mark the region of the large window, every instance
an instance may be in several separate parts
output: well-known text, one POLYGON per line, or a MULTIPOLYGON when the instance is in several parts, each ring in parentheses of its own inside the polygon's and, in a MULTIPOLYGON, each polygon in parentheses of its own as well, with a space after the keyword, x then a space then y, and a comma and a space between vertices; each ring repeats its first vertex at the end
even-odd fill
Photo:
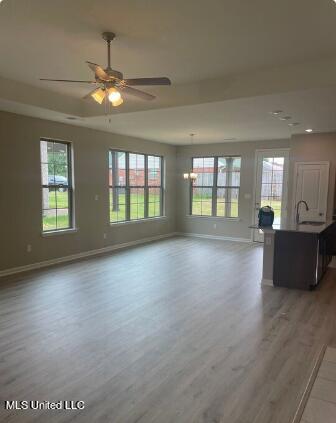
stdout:
POLYGON ((72 228, 73 224, 72 217, 72 196, 71 147, 69 143, 51 140, 42 139, 40 142, 41 160, 42 192, 42 228, 44 232, 62 230, 72 228))
POLYGON ((113 223, 162 216, 163 212, 163 208, 162 157, 119 151, 109 151, 109 178, 110 200, 110 222, 113 223))
POLYGON ((197 174, 196 180, 192 182, 191 191, 191 214, 201 216, 215 216, 233 218, 238 216, 238 206, 240 182, 241 157, 203 157, 201 158, 193 158, 192 166, 193 172, 197 174))
POLYGON ((215 159, 214 157, 207 157, 203 158, 193 158, 193 172, 197 173, 197 179, 193 182, 192 191, 192 214, 196 215, 207 216, 212 216, 213 212, 213 187, 214 181, 215 159))

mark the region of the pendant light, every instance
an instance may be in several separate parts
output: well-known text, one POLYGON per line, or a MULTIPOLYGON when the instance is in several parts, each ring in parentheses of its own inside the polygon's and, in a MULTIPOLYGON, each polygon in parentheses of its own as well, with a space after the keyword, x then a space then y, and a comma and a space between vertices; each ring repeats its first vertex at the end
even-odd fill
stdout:
MULTIPOLYGON (((195 173, 191 170, 190 172, 186 173, 183 174, 183 178, 186 180, 190 179, 191 181, 195 181, 197 178, 197 174, 195 173)), ((193 144, 193 138, 195 135, 194 133, 190 133, 190 137, 191 147, 193 144)))

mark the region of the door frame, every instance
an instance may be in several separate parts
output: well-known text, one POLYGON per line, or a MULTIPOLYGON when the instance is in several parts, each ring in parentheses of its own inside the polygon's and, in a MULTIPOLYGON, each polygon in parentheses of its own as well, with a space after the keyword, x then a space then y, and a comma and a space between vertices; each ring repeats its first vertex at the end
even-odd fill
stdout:
POLYGON ((298 169, 300 165, 327 165, 328 179, 328 185, 326 199, 326 212, 325 219, 327 219, 328 207, 329 186, 330 184, 330 162, 328 161, 298 161, 300 162, 295 162, 294 167, 293 189, 292 200, 292 212, 291 221, 295 223, 296 196, 298 179, 298 169))
MULTIPOLYGON (((258 160, 261 154, 269 155, 269 157, 285 157, 284 168, 284 173, 283 188, 282 197, 285 202, 286 206, 285 210, 286 214, 285 218, 288 218, 288 190, 289 180, 290 148, 283 148, 261 149, 255 149, 254 168, 254 179, 253 194, 252 215, 251 217, 252 225, 256 224, 256 199, 257 195, 258 175, 258 160)), ((251 240, 254 242, 260 242, 254 240, 254 231, 257 229, 253 229, 251 236, 251 240)))

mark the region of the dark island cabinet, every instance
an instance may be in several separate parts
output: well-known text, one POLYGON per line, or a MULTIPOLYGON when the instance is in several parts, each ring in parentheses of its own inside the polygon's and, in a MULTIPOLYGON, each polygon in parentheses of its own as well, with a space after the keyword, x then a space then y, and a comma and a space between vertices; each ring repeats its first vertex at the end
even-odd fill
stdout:
POLYGON ((327 269, 332 257, 336 243, 336 222, 334 222, 319 233, 311 233, 296 231, 278 231, 275 233, 274 246, 274 256, 273 279, 274 286, 284 287, 298 289, 312 289, 319 283, 327 269))

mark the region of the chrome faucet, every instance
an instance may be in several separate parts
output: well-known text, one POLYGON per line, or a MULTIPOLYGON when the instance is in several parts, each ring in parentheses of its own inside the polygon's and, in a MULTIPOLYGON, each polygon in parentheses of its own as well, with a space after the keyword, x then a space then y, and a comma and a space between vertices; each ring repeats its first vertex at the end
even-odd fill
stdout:
POLYGON ((301 200, 299 201, 298 202, 296 206, 296 224, 299 224, 300 223, 300 219, 299 208, 301 203, 305 204, 306 210, 307 212, 309 209, 307 202, 303 200, 301 200))

